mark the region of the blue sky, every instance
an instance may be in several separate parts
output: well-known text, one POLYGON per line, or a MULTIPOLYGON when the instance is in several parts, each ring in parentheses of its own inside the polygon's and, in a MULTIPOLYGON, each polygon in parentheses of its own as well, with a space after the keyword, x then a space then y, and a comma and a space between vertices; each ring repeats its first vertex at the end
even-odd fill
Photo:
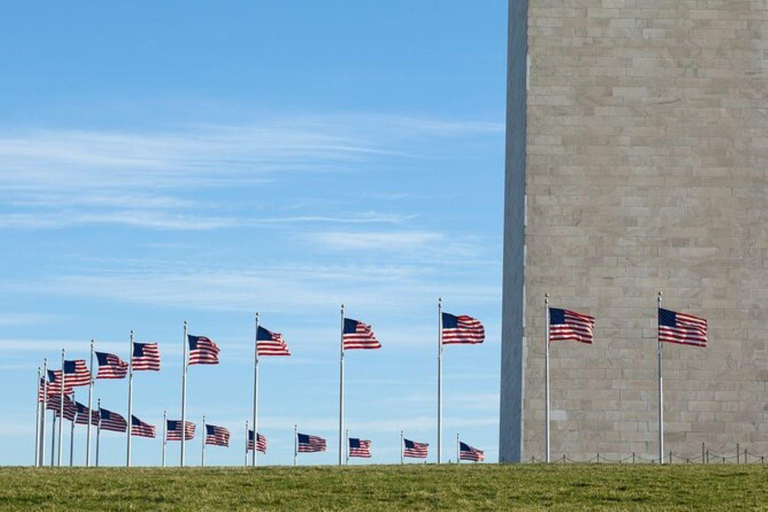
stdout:
MULTIPOLYGON (((143 420, 160 426, 163 410, 180 417, 182 325, 188 319, 191 333, 209 336, 222 347, 221 366, 190 368, 188 404, 190 420, 223 425, 233 429, 232 449, 208 448, 207 464, 242 464, 243 426, 251 411, 253 314, 260 310, 264 327, 283 333, 294 355, 261 362, 260 429, 271 445, 263 464, 292 464, 293 428, 329 438, 328 453, 302 456, 300 463, 334 463, 337 445, 339 305, 346 304, 349 316, 371 324, 384 346, 380 351, 353 351, 347 356, 347 423, 352 436, 372 439, 375 463, 398 461, 399 432, 435 447, 436 299, 442 295, 447 312, 473 315, 486 323, 487 341, 483 346, 448 346, 445 354, 444 457, 455 459, 455 433, 497 459, 503 182, 506 4, 503 0, 261 2, 14 3, 0 20, 0 237, 4 248, 0 273, 0 382, 5 390, 0 464, 30 464, 33 458, 35 374, 44 357, 57 361, 64 347, 72 358, 87 358, 89 339, 97 339, 97 349, 127 357, 129 330, 136 330, 137 341, 159 341, 164 371, 136 374, 133 412, 143 420)), ((95 393, 105 408, 126 414, 126 381, 97 381, 95 393)), ((124 464, 124 435, 103 434, 102 463, 124 464)), ((160 463, 160 440, 134 440, 134 463, 147 465, 160 463)), ((200 437, 189 445, 188 464, 200 463, 200 437)), ((76 460, 83 461, 84 427, 77 428, 76 460)), ((169 446, 169 462, 178 462, 178 446, 169 446)))

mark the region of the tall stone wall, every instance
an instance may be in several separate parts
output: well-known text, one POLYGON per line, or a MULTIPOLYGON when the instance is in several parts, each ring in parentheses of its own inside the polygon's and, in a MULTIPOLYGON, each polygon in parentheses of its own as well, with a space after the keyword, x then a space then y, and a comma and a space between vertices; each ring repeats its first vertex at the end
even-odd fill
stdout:
MULTIPOLYGON (((768 0, 529 0, 528 5, 528 55, 525 180, 526 206, 524 287, 524 336, 521 340, 505 317, 503 350, 522 354, 522 369, 503 367, 501 458, 509 461, 543 456, 543 378, 544 293, 550 293, 553 307, 564 307, 597 316, 596 343, 590 346, 564 342, 551 347, 552 457, 620 456, 634 452, 651 456, 657 453, 656 293, 663 291, 665 307, 705 317, 710 323, 708 349, 665 345, 665 444, 668 451, 696 456, 705 442, 711 451, 735 453, 737 443, 753 452, 768 453, 768 51, 768 0), (523 439, 518 453, 503 438, 523 439), (522 396, 519 408, 508 398, 510 394, 522 396)), ((521 293, 505 281, 505 304, 521 293)), ((515 228, 507 214, 507 244, 515 243, 515 228)), ((504 275, 514 272, 518 262, 507 257, 504 275)), ((514 144, 514 128, 510 127, 508 144, 514 144)), ((521 88, 519 81, 510 80, 510 87, 521 88)), ((509 27, 511 36, 522 28, 509 27)))

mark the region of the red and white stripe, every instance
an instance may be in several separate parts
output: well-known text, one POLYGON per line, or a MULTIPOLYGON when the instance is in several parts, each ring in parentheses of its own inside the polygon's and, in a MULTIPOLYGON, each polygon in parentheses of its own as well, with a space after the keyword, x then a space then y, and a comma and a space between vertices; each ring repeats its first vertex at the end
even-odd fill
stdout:
POLYGON ((99 365, 96 379, 122 379, 127 376, 129 364, 118 357, 117 355, 109 353, 102 353, 96 352, 97 360, 99 365))
POLYGON ((343 344, 344 350, 355 349, 380 349, 382 345, 376 338, 371 326, 358 321, 354 332, 343 334, 343 344))
POLYGON ((271 339, 266 340, 262 339, 257 340, 257 352, 258 356, 290 356, 291 354, 281 333, 276 333, 263 329, 269 334, 271 339))
POLYGON ((132 359, 132 370, 137 371, 159 371, 161 362, 160 357, 158 343, 134 343, 134 353, 132 359), (138 351, 140 355, 135 355, 138 351))
POLYGON ((137 437, 156 438, 156 427, 143 422, 134 416, 132 418, 131 435, 137 437))
POLYGON ((701 347, 706 347, 708 342, 707 332, 708 330, 708 324, 707 320, 691 315, 675 312, 676 321, 674 326, 659 325, 658 332, 658 337, 660 341, 665 342, 686 345, 701 347))
POLYGON ((428 451, 429 443, 421 443, 405 440, 403 453, 403 457, 412 458, 426 459, 428 455, 428 451))
POLYGON ((211 425, 206 425, 206 433, 205 444, 224 447, 229 447, 230 434, 229 430, 223 427, 211 425))
POLYGON ((353 446, 350 442, 349 451, 349 457, 366 458, 371 458, 371 453, 370 449, 371 447, 371 441, 367 440, 359 439, 359 446, 353 446))
POLYGON ((485 459, 484 451, 475 448, 464 443, 460 443, 462 444, 459 454, 460 460, 465 461, 472 461, 477 462, 484 461, 485 459))
POLYGON ((220 351, 219 347, 213 341, 208 338, 203 336, 189 338, 196 338, 196 348, 192 349, 190 345, 188 365, 208 365, 219 364, 219 360, 218 356, 220 351))
MULTIPOLYGON (((179 420, 168 420, 168 427, 166 437, 167 441, 182 441, 182 422, 179 420)), ((184 440, 187 441, 194 439, 195 429, 196 427, 194 423, 187 421, 184 427, 184 440)))
POLYGON ((570 340, 588 344, 592 344, 594 340, 594 330, 596 321, 594 317, 578 313, 568 310, 564 310, 565 323, 561 324, 551 324, 549 331, 549 341, 565 341, 570 340))
POLYGON ((86 364, 85 360, 70 360, 65 362, 64 368, 65 372, 64 377, 65 381, 65 385, 77 387, 80 386, 89 386, 91 379, 91 375, 86 364))
POLYGON ((485 338, 485 333, 483 324, 478 320, 472 317, 465 315, 457 315, 458 325, 453 328, 443 328, 442 333, 442 342, 444 345, 449 344, 479 344, 484 342, 485 338))
MULTIPOLYGON (((267 441, 266 437, 262 436, 261 434, 257 434, 257 450, 262 453, 266 454, 267 448, 267 441)), ((249 432, 248 451, 253 451, 254 447, 253 438, 253 432, 251 429, 249 432)))

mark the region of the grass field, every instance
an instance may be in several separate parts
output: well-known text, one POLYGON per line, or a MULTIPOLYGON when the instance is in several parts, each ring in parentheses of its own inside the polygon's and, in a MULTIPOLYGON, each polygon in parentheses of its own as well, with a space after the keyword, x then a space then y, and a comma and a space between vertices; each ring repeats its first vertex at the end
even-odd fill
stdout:
POLYGON ((565 510, 611 508, 648 509, 768 509, 768 466, 726 465, 713 466, 675 465, 662 467, 646 465, 537 465, 503 466, 494 465, 434 466, 405 465, 342 468, 326 467, 278 467, 251 469, 214 468, 162 469, 64 469, 0 468, 0 509, 7 510, 215 510, 241 509, 266 510, 499 510, 549 508, 565 510))

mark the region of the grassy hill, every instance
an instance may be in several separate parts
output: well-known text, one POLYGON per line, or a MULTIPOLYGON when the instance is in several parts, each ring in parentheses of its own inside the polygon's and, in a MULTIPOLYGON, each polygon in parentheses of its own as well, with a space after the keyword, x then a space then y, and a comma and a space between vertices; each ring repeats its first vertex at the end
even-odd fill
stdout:
POLYGON ((538 465, 504 466, 479 464, 458 466, 376 466, 341 468, 329 467, 272 467, 252 469, 220 468, 152 469, 82 468, 68 469, 0 468, 0 510, 221 510, 242 509, 265 510, 506 510, 525 508, 584 509, 609 508, 654 509, 768 509, 768 465, 675 465, 662 467, 646 465, 538 465))

